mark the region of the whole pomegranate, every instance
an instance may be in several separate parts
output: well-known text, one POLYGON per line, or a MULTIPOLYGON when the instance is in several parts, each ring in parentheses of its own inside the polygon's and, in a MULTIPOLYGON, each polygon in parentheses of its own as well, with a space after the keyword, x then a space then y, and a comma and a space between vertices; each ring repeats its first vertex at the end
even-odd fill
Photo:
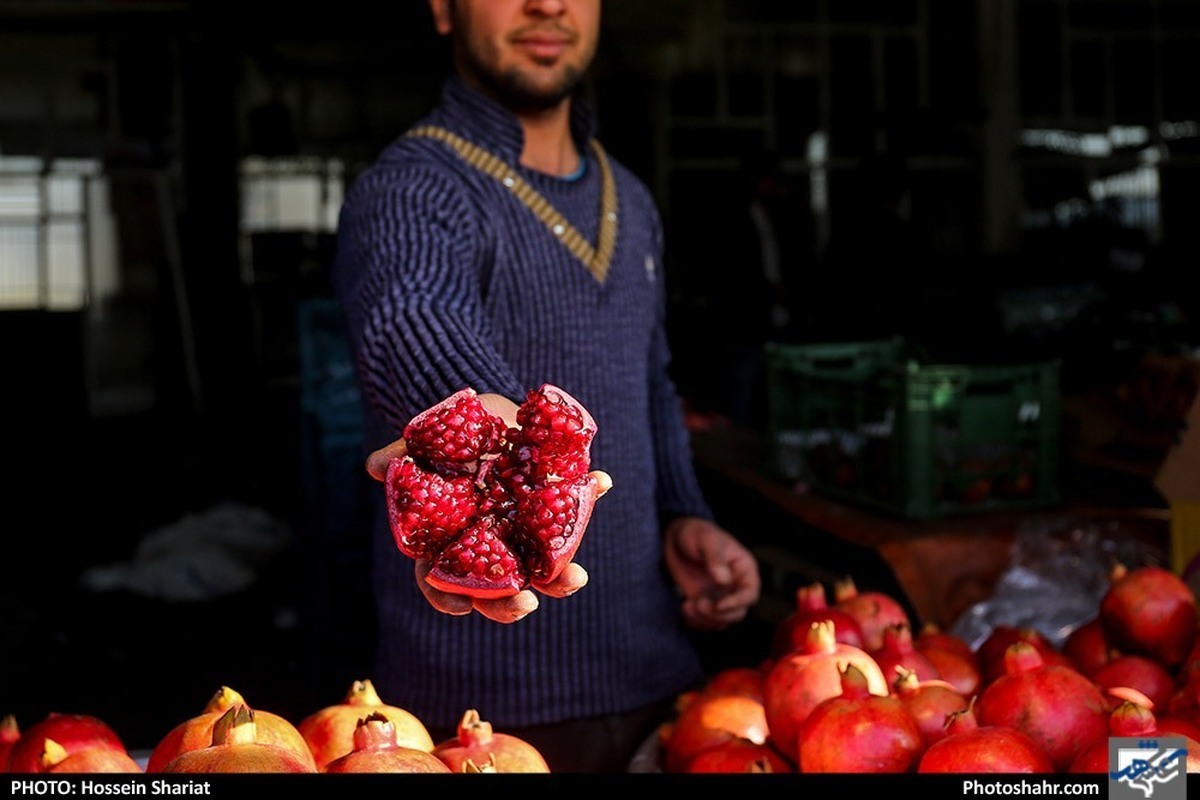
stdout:
POLYGON ((1198 635, 1194 641, 1187 655, 1183 661, 1175 670, 1176 676, 1180 684, 1186 684, 1195 674, 1200 673, 1200 635, 1198 635))
POLYGON ((351 749, 343 755, 324 764, 320 771, 329 774, 356 773, 451 773, 450 768, 440 759, 427 750, 405 746, 399 743, 395 724, 382 711, 372 711, 359 720, 353 733, 351 749))
POLYGON ((1096 616, 1075 628, 1064 641, 1062 651, 1080 672, 1089 677, 1098 669, 1107 663, 1120 652, 1109 643, 1101 618, 1096 616))
POLYGON ((943 630, 939 625, 933 622, 924 622, 916 632, 914 639, 915 646, 922 651, 931 650, 948 651, 969 659, 975 659, 975 653, 969 642, 960 636, 943 630))
POLYGON ((969 706, 969 700, 961 694, 949 683, 940 679, 920 680, 916 672, 904 669, 893 683, 892 693, 916 722, 926 747, 947 736, 946 723, 951 714, 969 706))
MULTIPOLYGON (((184 752, 209 747, 212 743, 214 726, 227 711, 242 705, 247 705, 243 695, 228 686, 221 686, 210 698, 201 713, 176 725, 158 742, 149 755, 145 772, 150 773, 159 772, 171 761, 184 752)), ((292 750, 316 772, 316 762, 307 742, 295 725, 282 716, 266 710, 254 709, 255 736, 258 741, 278 745, 292 750)))
POLYGON ((47 716, 25 729, 13 744, 9 753, 7 770, 14 773, 36 773, 44 771, 42 757, 45 739, 52 739, 69 754, 92 748, 106 748, 127 753, 125 745, 116 732, 103 720, 93 715, 50 712, 47 716))
POLYGON ((967 641, 959 636, 942 631, 934 623, 926 623, 914 639, 915 648, 931 662, 942 679, 950 683, 963 697, 973 697, 982 685, 982 677, 977 656, 967 641))
POLYGON ((762 699, 739 693, 708 692, 702 691, 687 701, 674 721, 670 724, 663 741, 662 760, 665 772, 683 772, 688 762, 700 752, 735 739, 744 739, 760 745, 768 741, 768 727, 762 699))
MULTIPOLYGON (((1153 738, 1161 736, 1183 736, 1187 751, 1186 772, 1200 772, 1200 742, 1181 732, 1164 730, 1159 724, 1147 698, 1134 690, 1119 689, 1112 692, 1116 703, 1108 719, 1108 735, 1114 737, 1138 737, 1153 738)), ((1073 773, 1094 772, 1106 773, 1110 771, 1108 738, 1101 738, 1078 754, 1066 770, 1073 773)))
POLYGON ((1167 709, 1171 698, 1177 692, 1177 686, 1174 678, 1167 668, 1153 658, 1133 654, 1117 655, 1112 660, 1096 669, 1090 676, 1091 680, 1104 689, 1116 687, 1129 687, 1137 690, 1146 696, 1150 702, 1151 708, 1167 709))
POLYGON ((848 664, 843 672, 841 693, 818 704, 800 725, 797 736, 799 772, 806 773, 904 773, 913 770, 925 746, 917 723, 895 696, 880 696, 872 692, 865 675, 853 664, 848 664))
POLYGON ((853 617, 858 622, 863 638, 863 649, 872 652, 879 649, 883 642, 883 632, 889 625, 902 624, 908 625, 911 629, 913 622, 903 605, 893 596, 885 592, 876 590, 860 590, 853 578, 846 576, 836 582, 834 586, 834 606, 853 617))
POLYGON ((784 758, 770 743, 756 743, 744 738, 736 737, 696 753, 686 764, 682 771, 689 774, 706 773, 790 773, 794 771, 789 760, 784 758))
POLYGON ((795 608, 775 626, 770 650, 771 656, 778 657, 804 646, 812 622, 827 620, 833 621, 837 640, 860 648, 864 647, 862 631, 856 619, 844 611, 830 606, 824 584, 817 581, 797 587, 795 594, 795 608))
POLYGON ((1166 709, 1171 715, 1184 718, 1200 724, 1200 673, 1191 672, 1178 687, 1169 700, 1166 709))
POLYGON ((41 758, 41 773, 143 773, 142 768, 130 754, 123 750, 107 747, 92 747, 69 752, 61 745, 52 739, 46 737, 41 758))
POLYGON ((1072 667, 1046 662, 1038 649, 1028 642, 1019 641, 1010 645, 1006 653, 1007 672, 988 685, 979 696, 976 711, 980 724, 1002 726, 1019 729, 1030 736, 1050 759, 1056 770, 1066 769, 1082 750, 1106 735, 1110 706, 1100 687, 1072 667))
POLYGON ((13 745, 20 737, 20 727, 14 714, 6 714, 0 720, 0 772, 9 771, 7 767, 9 755, 13 745))
POLYGON ((778 659, 767 674, 764 690, 764 708, 771 742, 786 756, 794 759, 798 751, 798 731, 805 718, 819 703, 842 692, 842 673, 848 664, 854 664, 863 675, 871 692, 883 696, 889 694, 889 684, 878 664, 865 650, 836 641, 833 623, 827 620, 812 624, 805 647, 778 659))
POLYGON ((1038 650, 1045 662, 1057 664, 1074 668, 1074 663, 1064 654, 1038 629, 1031 627, 1000 624, 995 626, 978 646, 976 652, 981 674, 982 686, 986 686, 1007 672, 1006 653, 1010 646, 1017 641, 1028 643, 1038 650))
POLYGON ((871 654, 889 681, 893 683, 902 671, 913 671, 920 680, 932 680, 942 678, 934 662, 916 648, 912 633, 907 623, 898 623, 885 627, 881 646, 871 654))
POLYGON ((1051 773, 1056 771, 1054 765, 1044 751, 1029 735, 1018 729, 1002 726, 980 725, 972 704, 966 708, 952 713, 946 724, 946 736, 929 746, 918 762, 917 773, 1051 773))
POLYGON ((409 711, 384 703, 369 678, 353 682, 341 702, 319 709, 301 720, 296 726, 311 750, 318 770, 354 749, 359 726, 362 719, 369 714, 378 713, 392 724, 391 734, 398 745, 430 752, 435 744, 423 723, 409 711))
POLYGON ((477 709, 468 709, 459 722, 455 736, 437 743, 432 753, 446 764, 452 772, 549 773, 551 769, 538 749, 525 740, 511 734, 494 731, 491 723, 482 719, 477 709))
POLYGON ((484 406, 474 389, 464 388, 414 417, 403 432, 408 453, 391 461, 384 481, 391 530, 397 547, 406 557, 431 559, 432 566, 425 580, 439 590, 481 598, 503 597, 555 579, 574 556, 590 518, 595 501, 612 486, 607 473, 590 470, 590 446, 597 429, 594 421, 583 405, 565 391, 548 383, 529 393, 518 409, 514 428, 484 406))
POLYGON ((213 724, 210 745, 181 753, 162 767, 161 773, 316 773, 311 757, 303 757, 293 749, 257 738, 256 712, 244 704, 237 704, 224 712, 213 724))
POLYGON ((1109 640, 1114 646, 1124 651, 1150 656, 1173 670, 1183 664, 1197 638, 1197 608, 1195 596, 1188 584, 1170 570, 1154 566, 1145 566, 1130 570, 1122 564, 1116 564, 1110 572, 1110 584, 1100 602, 1099 616, 1109 640))
POLYGON ((763 696, 766 674, 764 670, 758 667, 746 666, 731 666, 717 671, 710 676, 701 687, 701 691, 708 693, 744 694, 761 700, 763 696))

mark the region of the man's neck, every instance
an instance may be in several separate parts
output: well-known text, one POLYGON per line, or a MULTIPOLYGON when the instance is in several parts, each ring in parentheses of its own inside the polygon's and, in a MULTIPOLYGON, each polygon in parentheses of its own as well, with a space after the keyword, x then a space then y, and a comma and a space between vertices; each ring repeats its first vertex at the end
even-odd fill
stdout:
POLYGON ((580 155, 571 134, 570 125, 570 102, 565 102, 553 109, 533 114, 518 114, 524 133, 524 147, 520 157, 522 165, 548 174, 561 176, 576 173, 580 164, 580 155))

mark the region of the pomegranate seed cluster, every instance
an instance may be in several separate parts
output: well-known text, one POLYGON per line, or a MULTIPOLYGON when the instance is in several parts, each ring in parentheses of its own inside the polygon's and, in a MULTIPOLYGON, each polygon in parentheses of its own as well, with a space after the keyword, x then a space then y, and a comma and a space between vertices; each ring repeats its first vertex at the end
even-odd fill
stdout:
POLYGON ((462 389, 413 418, 404 430, 407 454, 391 461, 385 481, 390 525, 397 548, 407 557, 431 559, 427 582, 442 590, 477 597, 503 597, 554 579, 575 555, 600 489, 590 469, 590 446, 597 430, 593 418, 578 401, 562 389, 546 383, 528 394, 517 410, 517 426, 511 427, 484 406, 474 389, 462 389))

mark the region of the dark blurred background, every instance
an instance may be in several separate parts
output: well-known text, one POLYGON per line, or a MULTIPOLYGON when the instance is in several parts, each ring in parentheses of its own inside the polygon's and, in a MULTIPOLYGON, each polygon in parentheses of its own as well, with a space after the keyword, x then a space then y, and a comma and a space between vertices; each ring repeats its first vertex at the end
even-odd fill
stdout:
MULTIPOLYGON (((9 483, 0 603, 4 627, 0 709, 27 726, 51 710, 102 715, 136 748, 147 748, 226 684, 257 705, 296 719, 342 696, 353 679, 370 677, 371 613, 363 566, 365 477, 357 437, 357 398, 327 281, 340 196, 361 168, 436 98, 444 61, 424 3, 243 4, 235 15, 209 3, 162 0, 0 0, 0 335, 4 339, 3 446, 9 483)), ((600 57, 589 85, 604 142, 656 192, 666 224, 676 376, 692 410, 754 428, 762 426, 760 347, 768 339, 798 343, 904 334, 942 360, 987 361, 1063 358, 1063 392, 1079 398, 1130 398, 1131 377, 1147 355, 1192 358, 1200 348, 1194 274, 1200 251, 1200 3, 1195 0, 608 0, 600 57), (764 301, 757 236, 747 228, 747 206, 763 200, 775 225, 777 283, 764 301)), ((762 526, 752 502, 718 496, 713 503, 762 526)), ((1138 414, 1179 414, 1152 390, 1138 414)))

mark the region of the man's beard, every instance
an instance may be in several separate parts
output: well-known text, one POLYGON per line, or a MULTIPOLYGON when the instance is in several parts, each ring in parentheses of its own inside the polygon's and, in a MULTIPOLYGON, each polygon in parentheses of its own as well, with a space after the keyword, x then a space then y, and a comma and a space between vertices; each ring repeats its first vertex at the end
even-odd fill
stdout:
POLYGON ((489 71, 487 67, 471 59, 474 72, 485 89, 510 108, 523 112, 537 112, 552 109, 574 94, 583 77, 583 71, 573 66, 565 67, 558 82, 548 86, 529 80, 518 68, 496 73, 489 71))

